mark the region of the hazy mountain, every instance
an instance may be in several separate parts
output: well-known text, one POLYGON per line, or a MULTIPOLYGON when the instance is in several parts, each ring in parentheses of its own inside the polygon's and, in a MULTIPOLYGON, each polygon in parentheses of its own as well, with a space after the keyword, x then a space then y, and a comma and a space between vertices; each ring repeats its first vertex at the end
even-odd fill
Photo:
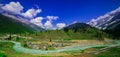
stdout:
POLYGON ((71 29, 77 29, 82 28, 80 29, 84 28, 88 28, 91 27, 91 26, 85 23, 75 23, 73 24, 72 24, 66 27, 66 28, 71 29))
POLYGON ((8 15, 1 15, 0 13, 0 33, 23 33, 28 32, 41 31, 45 29, 41 29, 43 28, 37 26, 37 25, 31 23, 26 20, 21 19, 17 17, 15 17, 11 15, 12 16, 8 15))

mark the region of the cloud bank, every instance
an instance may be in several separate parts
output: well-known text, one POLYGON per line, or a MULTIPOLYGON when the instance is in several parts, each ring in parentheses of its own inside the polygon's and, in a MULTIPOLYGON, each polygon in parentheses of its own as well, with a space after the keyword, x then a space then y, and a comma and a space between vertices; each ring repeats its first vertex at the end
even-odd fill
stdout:
POLYGON ((44 27, 47 29, 54 29, 53 26, 52 22, 55 20, 56 20, 60 17, 56 16, 46 16, 47 21, 45 22, 44 27))
POLYGON ((43 17, 36 17, 35 19, 31 19, 30 21, 31 23, 36 24, 36 25, 41 27, 44 28, 42 23, 43 17))
POLYGON ((36 17, 37 14, 43 11, 41 9, 37 9, 31 8, 32 9, 28 9, 25 13, 21 13, 21 15, 27 18, 33 19, 32 18, 36 17))
POLYGON ((22 9, 23 11, 23 6, 18 2, 10 2, 9 4, 5 4, 5 5, 1 7, 2 10, 9 13, 16 14, 21 14, 22 9))
POLYGON ((11 2, 7 4, 0 4, 0 13, 1 13, 7 16, 16 16, 16 15, 26 20, 27 20, 32 23, 45 29, 56 29, 58 27, 60 29, 64 27, 65 25, 65 23, 60 23, 56 24, 56 26, 53 25, 53 22, 59 18, 58 16, 49 16, 43 17, 39 16, 41 17, 37 16, 37 15, 41 13, 42 11, 37 5, 37 9, 32 8, 27 10, 27 11, 24 12, 24 7, 19 3, 21 2, 11 2), (47 21, 43 24, 42 20, 46 20, 47 21))
POLYGON ((58 29, 61 29, 65 27, 67 25, 64 23, 59 23, 56 25, 58 29))

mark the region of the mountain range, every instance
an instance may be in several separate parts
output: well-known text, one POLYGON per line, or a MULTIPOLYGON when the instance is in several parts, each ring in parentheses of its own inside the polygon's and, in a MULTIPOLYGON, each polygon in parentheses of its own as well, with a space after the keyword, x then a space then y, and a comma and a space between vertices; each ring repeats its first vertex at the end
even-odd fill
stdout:
MULTIPOLYGON (((85 28, 90 28, 94 27, 104 31, 105 32, 117 37, 118 38, 120 37, 119 33, 120 35, 120 7, 118 8, 117 9, 107 13, 105 15, 101 16, 96 19, 92 19, 91 21, 86 24, 87 23, 75 23, 65 27, 65 28, 75 30, 80 28, 84 29, 85 28)), ((45 29, 41 28, 41 27, 34 24, 28 21, 29 20, 22 19, 22 17, 15 16, 8 14, 0 14, 0 33, 22 33, 29 32, 33 32, 38 31, 36 32, 41 31, 45 31, 45 29)))
POLYGON ((38 31, 42 31, 45 30, 40 27, 27 21, 28 20, 23 20, 22 18, 11 16, 13 15, 6 15, 8 14, 4 15, 0 14, 0 33, 19 33, 32 32, 38 31))
POLYGON ((117 9, 112 11, 108 13, 103 16, 98 17, 97 19, 93 19, 89 22, 87 23, 93 27, 103 30, 108 33, 118 37, 120 37, 119 33, 120 35, 120 7, 118 8, 117 9))

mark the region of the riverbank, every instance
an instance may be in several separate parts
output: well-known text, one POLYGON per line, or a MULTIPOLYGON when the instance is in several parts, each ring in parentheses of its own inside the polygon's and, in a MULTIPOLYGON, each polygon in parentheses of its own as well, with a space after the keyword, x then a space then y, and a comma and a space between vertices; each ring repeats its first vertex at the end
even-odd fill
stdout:
POLYGON ((24 53, 37 54, 47 54, 56 53, 68 51, 80 50, 84 50, 88 48, 94 47, 105 46, 109 46, 113 44, 99 44, 98 46, 98 44, 84 45, 80 46, 82 45, 78 46, 79 45, 74 46, 71 46, 59 49, 47 51, 43 50, 39 50, 31 49, 23 47, 22 47, 20 42, 10 41, 0 41, 1 42, 9 42, 14 43, 13 48, 16 52, 24 53))
MULTIPOLYGON (((42 50, 37 50, 26 48, 21 46, 21 43, 13 41, 0 41, 2 43, 6 43, 7 44, 11 43, 11 45, 9 46, 11 49, 10 51, 9 48, 7 52, 13 52, 16 54, 17 53, 18 54, 31 55, 32 57, 36 56, 34 57, 41 56, 57 56, 55 57, 59 56, 63 56, 68 57, 73 56, 74 57, 74 54, 73 55, 74 51, 76 54, 75 55, 78 54, 82 54, 82 51, 93 47, 107 46, 109 47, 112 46, 112 44, 110 45, 111 44, 107 45, 97 45, 83 46, 75 46, 64 48, 59 49, 55 50, 48 51, 42 50), (14 50, 14 51, 11 50, 15 49, 14 50), (15 51, 16 51, 17 52, 15 52, 15 51), (78 51, 79 51, 79 52, 78 53, 78 51)), ((116 45, 114 44, 119 45, 120 44, 119 40, 118 42, 117 40, 113 45, 116 45)), ((4 53, 6 52, 2 51, 0 52, 4 53)), ((9 47, 5 47, 4 49, 8 48, 9 47)))

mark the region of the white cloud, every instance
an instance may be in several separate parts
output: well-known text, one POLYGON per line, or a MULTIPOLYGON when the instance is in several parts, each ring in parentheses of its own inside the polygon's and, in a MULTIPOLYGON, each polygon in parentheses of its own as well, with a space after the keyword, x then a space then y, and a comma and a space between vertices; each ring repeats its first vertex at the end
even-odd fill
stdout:
POLYGON ((44 25, 45 29, 52 29, 53 27, 52 22, 47 20, 44 25))
POLYGON ((37 9, 31 8, 32 9, 28 9, 25 13, 20 14, 23 16, 27 18, 32 18, 36 17, 36 15, 42 11, 41 9, 37 9))
MULTIPOLYGON (((42 27, 42 28, 52 30, 56 29, 56 27, 54 27, 52 23, 54 21, 52 20, 57 20, 58 17, 56 16, 47 16, 47 18, 46 16, 47 20, 44 24, 44 26, 42 23, 43 17, 38 17, 34 19, 31 19, 30 22, 42 27)), ((61 28, 60 26, 59 28, 61 28)))
POLYGON ((16 14, 20 14, 23 9, 23 6, 18 2, 9 2, 11 3, 7 4, 6 5, 1 7, 2 9, 3 10, 9 13, 16 14))
POLYGON ((7 13, 13 14, 17 14, 21 15, 26 18, 33 19, 35 17, 36 17, 37 14, 43 11, 40 9, 35 9, 33 8, 29 9, 25 12, 23 12, 23 8, 25 8, 18 2, 11 2, 8 4, 4 4, 6 5, 0 4, 0 6, 1 10, 7 13))
POLYGON ((77 21, 73 21, 72 24, 79 22, 77 21))
POLYGON ((51 21, 54 20, 56 20, 60 17, 56 16, 47 16, 46 18, 51 21))
MULTIPOLYGON (((11 2, 7 4, 0 4, 0 13, 5 12, 7 12, 3 14, 11 14, 6 16, 8 16, 14 18, 14 17, 18 19, 19 19, 23 20, 21 21, 26 20, 31 23, 36 24, 36 25, 41 27, 45 29, 51 29, 49 30, 54 29, 56 29, 55 25, 54 27, 52 23, 54 22, 53 21, 58 19, 60 17, 56 16, 46 16, 45 18, 41 17, 36 17, 37 15, 38 14, 42 12, 41 8, 40 10, 39 8, 36 4, 36 7, 39 9, 33 9, 35 8, 28 9, 28 10, 24 12, 24 7, 18 2, 11 2), (47 19, 45 23, 43 25, 42 21, 43 19, 47 19), (17 13, 18 16, 17 17, 15 16, 17 13)), ((66 25, 62 23, 58 23, 57 26, 59 28, 61 28, 65 26, 66 25)))
POLYGON ((31 19, 30 22, 37 25, 38 26, 42 27, 43 29, 43 24, 42 23, 43 17, 36 17, 35 19, 31 19))
POLYGON ((44 28, 47 29, 51 29, 49 30, 54 29, 55 29, 53 26, 52 22, 54 21, 52 20, 56 20, 60 17, 56 16, 47 16, 47 18, 46 16, 47 20, 44 24, 44 28))
POLYGON ((64 23, 59 23, 56 25, 58 29, 60 29, 66 26, 66 24, 64 23))

